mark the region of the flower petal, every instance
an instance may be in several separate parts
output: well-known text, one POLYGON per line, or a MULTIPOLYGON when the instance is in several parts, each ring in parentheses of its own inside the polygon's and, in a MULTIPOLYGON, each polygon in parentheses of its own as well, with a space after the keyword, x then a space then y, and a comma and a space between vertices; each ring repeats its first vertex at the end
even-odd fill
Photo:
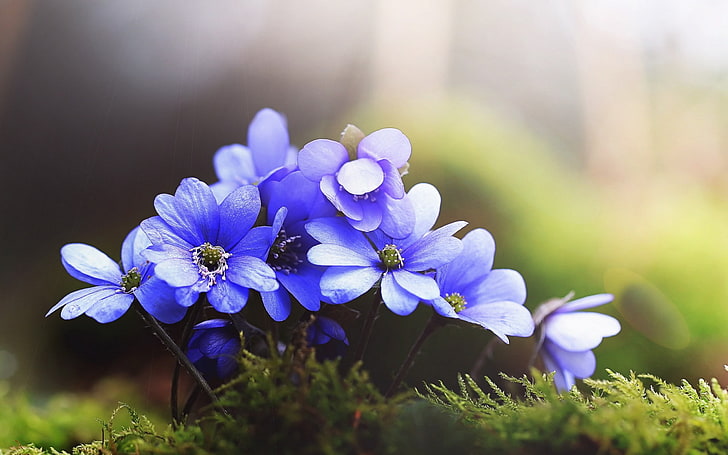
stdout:
POLYGON ((497 269, 491 271, 481 282, 472 284, 474 285, 468 288, 470 292, 469 297, 479 304, 484 304, 492 302, 509 301, 519 304, 524 304, 526 297, 526 286, 523 277, 516 271, 508 269, 497 269))
MULTIPOLYGON (((171 226, 166 223, 161 217, 155 216, 142 221, 139 225, 153 245, 172 245, 184 250, 190 250, 193 246, 197 246, 182 238, 172 230, 171 226)), ((141 255, 145 257, 145 253, 140 253, 141 255)))
POLYGON ((113 295, 119 292, 119 288, 111 286, 95 286, 97 287, 88 288, 70 293, 55 306, 52 311, 62 306, 61 317, 66 320, 75 318, 84 313, 90 308, 106 297, 113 295))
POLYGON ((451 304, 447 302, 444 298, 440 297, 424 302, 432 306, 435 311, 442 316, 453 318, 458 318, 458 312, 457 314, 451 304))
POLYGON ((344 218, 340 217, 329 217, 316 219, 306 223, 305 228, 309 235, 322 244, 332 244, 341 246, 349 249, 361 256, 369 258, 372 261, 378 261, 379 259, 375 250, 368 241, 366 236, 361 232, 352 228, 344 218))
POLYGON ((130 307, 134 300, 134 296, 123 292, 117 292, 103 298, 89 308, 85 313, 87 316, 91 317, 100 323, 108 323, 116 320, 125 314, 130 307))
POLYGON ((203 182, 195 178, 187 178, 182 180, 173 197, 166 194, 160 194, 155 199, 154 205, 160 217, 170 226, 172 231, 195 246, 200 245, 206 241, 216 242, 219 226, 219 208, 210 188, 203 182))
POLYGON ((229 268, 226 273, 227 279, 240 286, 253 289, 262 292, 269 292, 278 289, 278 284, 273 269, 261 259, 254 257, 235 254, 228 259, 229 268))
POLYGON ((215 310, 222 313, 236 313, 242 310, 245 306, 248 299, 249 291, 247 287, 239 286, 228 280, 219 280, 216 284, 211 287, 207 294, 207 299, 215 310))
POLYGON ((544 363, 545 369, 550 372, 554 372, 554 383, 557 389, 562 392, 570 390, 575 384, 575 379, 573 374, 562 368, 558 362, 550 355, 546 349, 543 349, 539 352, 544 363))
POLYGON ((413 186, 407 194, 414 211, 414 227, 412 231, 411 238, 416 240, 422 237, 432 229, 436 222, 440 212, 441 202, 441 197, 439 192, 433 185, 426 183, 420 183, 413 186))
POLYGON ((532 336, 534 329, 534 324, 530 313, 527 308, 517 303, 507 301, 505 302, 497 302, 482 304, 468 305, 457 315, 460 319, 483 326, 485 328, 490 330, 506 343, 508 343, 507 335, 525 337, 532 336))
POLYGON ((559 365, 561 369, 568 371, 576 377, 581 379, 589 377, 593 374, 596 368, 596 359, 594 354, 591 350, 574 352, 565 350, 547 340, 544 347, 559 365))
POLYGON ((248 128, 247 144, 253 154, 253 159, 258 176, 264 176, 275 169, 285 165, 290 143, 286 120, 284 116, 270 108, 264 108, 255 115, 248 128))
POLYGON ((141 269, 146 262, 146 260, 141 254, 142 251, 151 245, 151 242, 143 230, 138 225, 126 237, 122 245, 122 250, 121 254, 122 258, 122 270, 127 271, 134 267, 141 269))
POLYGON ((382 221, 379 227, 383 232, 395 239, 402 239, 407 237, 412 233, 415 223, 415 213, 411 202, 407 196, 400 199, 395 199, 386 194, 380 194, 377 204, 381 207, 382 213, 382 221))
POLYGON ((565 350, 574 351, 583 351, 592 349, 598 346, 604 337, 616 335, 621 329, 619 322, 614 317, 598 313, 584 312, 568 313, 553 314, 547 317, 544 323, 546 337, 565 350))
POLYGON ((334 176, 328 175, 322 177, 320 184, 320 188, 322 192, 330 202, 334 205, 336 209, 340 211, 350 219, 359 220, 363 219, 363 214, 361 206, 362 201, 354 199, 354 196, 341 189, 334 176))
POLYGON ((156 276, 154 275, 145 281, 134 291, 134 295, 146 311, 158 320, 164 323, 170 324, 178 322, 186 315, 187 308, 177 303, 175 289, 156 276))
POLYGON ((217 237, 217 243, 228 251, 232 248, 247 234, 255 222, 260 212, 261 204, 258 189, 252 185, 244 185, 229 194, 219 206, 220 220, 219 227, 219 234, 217 237))
POLYGON ((307 179, 317 182, 321 180, 323 176, 335 174, 343 164, 349 160, 348 154, 345 147, 341 143, 326 139, 317 139, 306 144, 301 150, 298 155, 298 165, 300 170, 307 179))
MULTIPOLYGON (((471 286, 476 285, 490 273, 492 267, 495 250, 495 243, 492 236, 485 229, 474 229, 462 238, 463 250, 461 254, 451 262, 438 269, 437 278, 443 292, 462 292, 471 286)), ((497 300, 511 300, 506 297, 497 300)))
POLYGON ((402 255, 405 260, 405 268, 411 271, 422 271, 430 269, 435 269, 451 261, 459 255, 463 249, 461 240, 451 235, 467 224, 461 221, 451 223, 427 234, 420 240, 403 250, 402 255))
POLYGON ((239 144, 231 144, 218 149, 213 158, 213 163, 217 177, 221 182, 237 186, 253 183, 257 178, 255 167, 251 151, 249 148, 239 144))
POLYGON ((288 318, 291 312, 291 301, 288 293, 285 288, 280 287, 276 290, 271 292, 261 292, 260 294, 265 308, 270 317, 277 322, 283 321, 288 318))
POLYGON ((405 165, 411 154, 411 144, 409 140, 400 130, 393 128, 385 128, 373 132, 362 139, 357 148, 357 154, 358 158, 366 157, 376 160, 385 159, 389 161, 398 168, 405 165))
POLYGON ((323 266, 376 266, 378 261, 374 261, 370 257, 366 257, 348 248, 337 245, 327 244, 319 244, 312 247, 308 252, 307 256, 309 261, 313 264, 323 266))
POLYGON ((554 313, 562 313, 571 312, 579 310, 591 308, 609 303, 613 300, 614 296, 610 294, 603 293, 589 296, 574 300, 566 303, 554 311, 554 313))
POLYGON ((411 294, 415 295, 422 300, 431 300, 440 296, 440 291, 434 279, 430 276, 416 273, 412 273, 404 269, 398 269, 390 272, 397 284, 411 294))
POLYGON ((347 162, 343 164, 336 175, 337 182, 349 193, 355 195, 362 195, 373 191, 378 188, 384 182, 384 172, 377 162, 369 159, 359 159, 347 162))
POLYGON ((382 299, 385 305, 395 314, 403 316, 411 314, 416 308, 420 300, 418 297, 412 294, 400 286, 395 280, 392 273, 387 273, 383 275, 381 285, 382 299))
POLYGON ((370 290, 381 276, 382 272, 375 268, 371 267, 331 267, 326 270, 322 276, 320 284, 322 295, 330 299, 335 304, 346 303, 355 299, 370 290))
POLYGON ((118 264, 101 251, 94 247, 86 244, 76 243, 64 245, 61 249, 61 257, 63 266, 72 277, 87 283, 95 285, 106 285, 108 284, 119 285, 122 275, 118 264))
POLYGON ((324 271, 317 266, 300 267, 298 273, 293 273, 287 274, 280 272, 276 273, 279 282, 302 306, 310 311, 317 311, 320 309, 321 297, 321 293, 319 285, 321 276, 324 271))
POLYGON ((380 166, 384 173, 384 181, 380 187, 380 192, 385 193, 394 199, 400 199, 405 196, 404 185, 398 169, 390 162, 386 160, 381 160, 376 163, 380 166))
POLYGON ((370 232, 380 227, 383 217, 382 207, 378 204, 367 201, 362 201, 358 204, 362 211, 362 216, 361 220, 355 220, 347 217, 349 224, 357 230, 364 232, 370 232))

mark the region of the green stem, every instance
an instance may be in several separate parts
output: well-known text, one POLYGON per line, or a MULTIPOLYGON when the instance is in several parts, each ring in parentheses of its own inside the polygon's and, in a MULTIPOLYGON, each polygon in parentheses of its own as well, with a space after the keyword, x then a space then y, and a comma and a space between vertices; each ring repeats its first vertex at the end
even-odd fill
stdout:
POLYGON ((387 398, 391 397, 398 388, 406 375, 413 364, 416 357, 419 353, 423 344, 435 331, 444 326, 446 322, 444 318, 434 313, 433 313, 427 324, 411 347, 404 361, 400 367, 393 381, 389 387, 385 395, 387 398))

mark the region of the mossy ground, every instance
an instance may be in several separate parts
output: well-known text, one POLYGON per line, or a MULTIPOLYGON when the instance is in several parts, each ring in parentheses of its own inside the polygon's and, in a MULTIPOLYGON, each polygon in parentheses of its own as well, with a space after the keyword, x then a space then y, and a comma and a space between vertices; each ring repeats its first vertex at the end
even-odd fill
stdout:
MULTIPOLYGON (((728 454, 728 393, 715 381, 700 381, 696 388, 686 382, 679 385, 668 384, 653 376, 609 372, 610 380, 586 380, 584 390, 557 394, 549 375, 506 379, 517 388, 509 395, 486 378, 487 387, 480 386, 468 375, 460 377, 458 392, 436 384, 426 385, 416 393, 405 393, 386 400, 359 367, 342 374, 338 363, 319 363, 308 353, 300 352, 265 359, 243 353, 240 376, 219 389, 220 404, 203 409, 197 418, 185 425, 159 429, 127 405, 121 405, 107 422, 100 424, 102 439, 70 449, 72 454, 228 454, 251 453, 302 454, 426 454, 430 453, 579 454, 728 454), (122 425, 119 417, 128 418, 122 425)), ((37 445, 20 445, 0 451, 1 455, 69 453, 37 445)))

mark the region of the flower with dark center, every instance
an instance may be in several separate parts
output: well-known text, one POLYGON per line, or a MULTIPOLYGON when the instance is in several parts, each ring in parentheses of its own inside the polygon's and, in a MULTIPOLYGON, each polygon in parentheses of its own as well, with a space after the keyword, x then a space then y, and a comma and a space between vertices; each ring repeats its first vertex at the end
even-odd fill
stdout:
POLYGON ((491 235, 484 229, 475 229, 462 238, 463 250, 453 261, 437 269, 435 273, 440 292, 440 296, 427 302, 442 316, 476 324, 495 333, 502 340, 508 344, 508 335, 527 337, 533 333, 534 325, 530 312, 523 306, 526 296, 525 282, 517 271, 505 269, 492 269, 495 251, 495 243, 491 235))
POLYGON ((408 194, 416 216, 408 228, 412 233, 404 239, 396 239, 379 230, 364 234, 352 228, 348 222, 340 217, 313 220, 307 224, 306 230, 322 244, 313 246, 309 251, 308 258, 312 263, 328 267, 321 279, 321 293, 333 303, 346 303, 362 295, 379 283, 383 302, 391 311, 399 315, 412 314, 420 301, 432 300, 440 295, 440 291, 433 277, 425 272, 443 266, 460 254, 462 247, 461 241, 452 235, 467 224, 463 221, 455 222, 431 231, 439 214, 440 206, 440 195, 433 185, 421 183, 413 187, 408 194))
POLYGON ((140 252, 151 244, 146 235, 137 227, 128 234, 122 245, 122 261, 121 270, 117 263, 96 248, 89 245, 77 243, 64 245, 61 250, 62 264, 71 276, 94 286, 70 293, 49 310, 46 316, 60 308, 62 319, 72 319, 84 314, 102 323, 106 323, 116 320, 126 312, 136 298, 147 311, 157 319, 165 323, 173 323, 181 320, 186 312, 186 308, 177 304, 174 289, 154 275, 154 266, 141 256, 140 252))
POLYGON ((224 313, 234 313, 240 311, 247 303, 249 290, 272 291, 278 287, 274 272, 263 260, 271 244, 271 226, 253 227, 261 206, 258 189, 251 185, 242 186, 232 192, 218 205, 209 186, 195 178, 187 178, 182 181, 174 195, 162 194, 155 199, 155 207, 159 215, 143 221, 141 225, 153 244, 143 252, 146 258, 156 265, 155 270, 160 278, 176 289, 177 301, 184 306, 190 306, 196 302, 200 293, 206 293, 210 304, 217 310, 224 313))

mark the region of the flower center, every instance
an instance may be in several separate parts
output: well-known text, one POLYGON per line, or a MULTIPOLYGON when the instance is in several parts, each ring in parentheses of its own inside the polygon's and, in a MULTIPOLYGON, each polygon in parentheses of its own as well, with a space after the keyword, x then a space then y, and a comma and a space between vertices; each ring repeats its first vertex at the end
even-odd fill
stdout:
POLYGON ((455 292, 456 293, 450 293, 445 295, 444 299, 452 306, 456 313, 458 313, 465 309, 467 305, 467 302, 464 296, 459 293, 455 292))
POLYGON ((377 253, 384 266, 387 270, 403 267, 404 263, 404 259, 401 255, 401 249, 397 249, 396 245, 391 244, 387 244, 383 249, 377 251, 377 253))
POLYGON ((303 261, 299 255, 302 245, 300 241, 301 235, 288 236, 283 227, 278 234, 271 248, 266 262, 275 270, 284 272, 286 274, 297 273, 298 267, 303 261))
POLYGON ((373 203, 376 202, 376 198, 378 191, 379 193, 379 188, 378 188, 370 192, 359 195, 352 195, 354 201, 365 200, 363 201, 368 201, 373 203))
POLYGON ((121 288, 124 292, 128 294, 133 292, 139 287, 142 277, 136 266, 134 267, 122 276, 120 284, 121 288))
POLYGON ((192 260, 198 267, 200 275, 207 280, 210 286, 215 284, 219 274, 224 281, 225 277, 225 272, 228 268, 227 259, 233 255, 226 252, 221 246, 212 246, 210 243, 206 242, 201 245, 190 250, 192 254, 192 260))

